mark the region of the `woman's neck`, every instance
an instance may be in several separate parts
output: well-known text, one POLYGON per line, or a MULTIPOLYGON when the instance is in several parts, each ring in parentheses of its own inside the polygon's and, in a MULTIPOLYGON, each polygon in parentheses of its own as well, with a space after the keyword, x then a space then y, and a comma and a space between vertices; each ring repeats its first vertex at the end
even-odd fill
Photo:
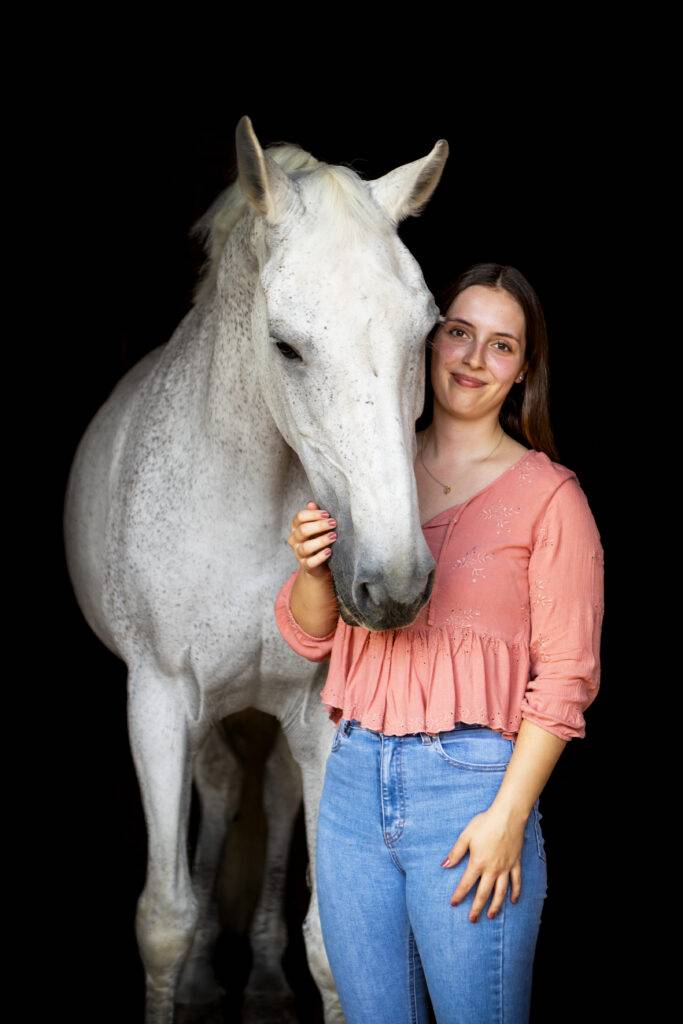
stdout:
POLYGON ((441 464, 447 465, 454 470, 471 466, 506 453, 511 439, 504 431, 497 418, 489 421, 472 423, 454 420, 449 418, 444 421, 436 416, 423 434, 421 440, 424 444, 423 454, 435 465, 441 464))

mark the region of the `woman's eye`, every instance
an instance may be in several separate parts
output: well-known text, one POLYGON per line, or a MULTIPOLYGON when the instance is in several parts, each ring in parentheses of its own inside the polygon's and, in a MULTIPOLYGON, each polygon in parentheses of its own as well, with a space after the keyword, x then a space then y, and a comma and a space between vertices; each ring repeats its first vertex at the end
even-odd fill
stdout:
MULTIPOLYGON (((459 340, 460 335, 464 336, 465 333, 463 329, 458 328, 454 328, 448 331, 449 335, 454 336, 459 340)), ((512 348, 506 343, 501 340, 499 340, 494 344, 503 346, 508 352, 512 352, 512 348)))
POLYGON ((300 355, 288 344, 282 341, 277 341, 276 345, 279 350, 286 359, 301 359, 300 355))
MULTIPOLYGON (((447 331, 451 337, 456 336, 458 341, 460 335, 465 336, 465 330, 455 327, 447 331)), ((512 353, 512 348, 506 343, 501 340, 499 340, 494 343, 498 345, 503 345, 506 350, 512 353)))

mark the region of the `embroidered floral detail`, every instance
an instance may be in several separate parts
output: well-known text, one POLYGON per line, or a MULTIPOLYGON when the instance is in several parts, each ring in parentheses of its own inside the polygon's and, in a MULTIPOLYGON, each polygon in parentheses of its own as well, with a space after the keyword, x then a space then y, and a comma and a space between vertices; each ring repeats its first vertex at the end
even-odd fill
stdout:
POLYGON ((481 510, 480 515, 485 519, 493 520, 497 528, 496 533, 498 536, 504 529, 506 533, 510 533, 509 521, 512 516, 518 514, 521 510, 521 506, 514 506, 506 505, 500 497, 495 504, 481 510))
POLYGON ((493 559, 494 555, 490 552, 480 552, 476 545, 463 556, 451 564, 454 569, 465 568, 471 568, 472 572, 472 582, 476 583, 478 579, 485 579, 486 575, 484 569, 478 568, 477 565, 493 559))
POLYGON ((444 621, 444 625, 457 628, 471 625, 473 618, 481 616, 481 608, 459 608, 452 609, 444 621))
POLYGON ((481 637, 482 643, 494 648, 497 652, 501 644, 507 646, 507 642, 502 638, 494 634, 487 632, 483 632, 478 635, 481 637))
POLYGON ((527 602, 526 604, 521 605, 522 621, 526 624, 530 622, 530 606, 527 602))
POLYGON ((537 542, 538 545, 542 547, 555 547, 555 541, 550 537, 548 524, 543 524, 539 531, 537 542))
POLYGON ((530 645, 530 649, 541 648, 547 645, 550 641, 550 637, 546 634, 538 634, 534 640, 530 645))
POLYGON ((533 598, 533 605, 537 607, 545 607, 551 603, 551 599, 545 588, 548 580, 544 578, 535 578, 534 585, 535 592, 533 598))
POLYGON ((473 631, 469 628, 464 628, 462 632, 462 648, 464 653, 468 656, 470 656, 472 652, 472 647, 473 631))
POLYGON ((529 647, 530 652, 539 660, 545 662, 549 660, 549 656, 543 652, 542 648, 546 646, 550 641, 551 638, 546 634, 538 634, 529 647))
POLYGON ((523 483, 529 483, 535 478, 535 471, 531 463, 532 456, 536 453, 530 452, 528 456, 524 458, 517 467, 516 476, 523 483))

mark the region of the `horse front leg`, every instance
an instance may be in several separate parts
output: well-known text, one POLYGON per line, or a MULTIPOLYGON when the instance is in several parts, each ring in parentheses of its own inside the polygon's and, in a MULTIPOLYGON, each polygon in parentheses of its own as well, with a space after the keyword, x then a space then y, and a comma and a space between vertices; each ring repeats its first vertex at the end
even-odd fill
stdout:
POLYGON ((223 722, 217 722, 210 730, 205 741, 195 755, 193 775, 199 799, 199 828, 192 870, 193 889, 199 901, 199 917, 191 948, 183 967, 176 991, 176 1003, 179 1020, 192 1020, 194 1016, 213 1006, 220 1007, 226 991, 214 975, 213 960, 216 942, 222 931, 220 905, 217 889, 217 880, 223 860, 226 838, 239 808, 243 782, 243 770, 224 733, 223 722))
POLYGON ((198 916, 198 901, 193 891, 188 862, 188 827, 191 796, 192 760, 186 710, 182 693, 183 680, 164 678, 152 668, 128 670, 128 723, 131 748, 140 789, 148 837, 147 879, 137 904, 135 927, 139 952, 144 966, 146 986, 145 1024, 173 1024, 175 988, 180 971, 191 944, 198 916))

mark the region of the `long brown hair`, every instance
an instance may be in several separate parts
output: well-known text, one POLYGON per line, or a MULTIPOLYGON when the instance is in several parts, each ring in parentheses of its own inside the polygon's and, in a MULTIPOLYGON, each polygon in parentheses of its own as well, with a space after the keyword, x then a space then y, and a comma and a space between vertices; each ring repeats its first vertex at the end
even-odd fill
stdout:
MULTIPOLYGON (((524 275, 514 267, 495 263, 478 263, 469 267, 441 290, 438 301, 441 312, 445 314, 459 293, 473 285, 505 289, 519 304, 525 317, 525 356, 528 366, 523 382, 513 384, 502 405, 499 418, 502 428, 517 441, 544 452, 554 461, 560 461, 550 421, 548 338, 545 318, 539 297, 524 275)), ((416 429, 425 429, 432 421, 434 396, 431 382, 431 359, 434 333, 440 328, 437 323, 427 338, 425 405, 416 429)))

